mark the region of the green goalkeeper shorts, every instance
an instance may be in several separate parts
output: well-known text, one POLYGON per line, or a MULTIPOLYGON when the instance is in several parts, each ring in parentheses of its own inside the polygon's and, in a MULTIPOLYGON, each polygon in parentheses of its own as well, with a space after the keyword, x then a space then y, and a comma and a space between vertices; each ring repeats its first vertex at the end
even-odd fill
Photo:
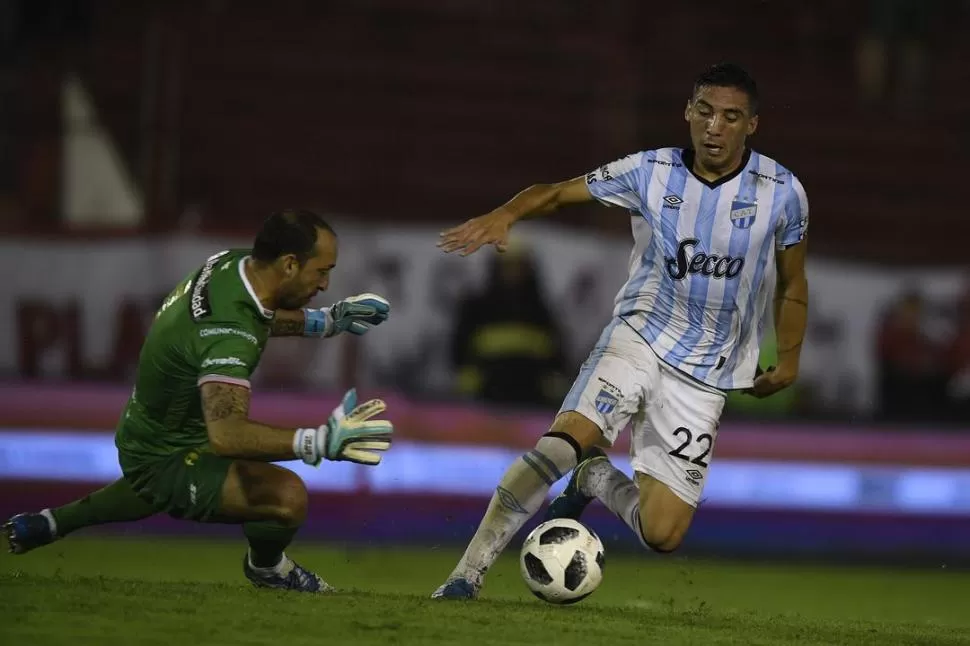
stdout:
POLYGON ((216 455, 204 449, 186 449, 162 458, 151 460, 136 459, 119 452, 119 459, 124 475, 137 495, 153 504, 158 512, 164 512, 175 518, 205 522, 213 518, 217 513, 220 505, 222 488, 233 460, 216 455))

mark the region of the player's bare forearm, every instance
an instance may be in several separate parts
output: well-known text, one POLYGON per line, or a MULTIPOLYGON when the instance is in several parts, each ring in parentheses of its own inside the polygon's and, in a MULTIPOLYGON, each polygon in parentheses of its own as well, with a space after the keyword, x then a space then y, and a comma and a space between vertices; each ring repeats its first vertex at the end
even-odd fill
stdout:
POLYGON ((495 211, 507 213, 512 221, 549 214, 554 212, 560 207, 567 204, 584 202, 592 199, 583 176, 566 181, 552 184, 534 184, 521 192, 495 211))
POLYGON ((800 358, 800 354, 807 323, 808 293, 807 280, 803 278, 788 285, 776 294, 775 308, 777 348, 779 368, 797 375, 800 358))
POLYGON ((250 395, 249 389, 243 386, 215 381, 202 384, 202 395, 203 411, 208 431, 210 449, 216 454, 227 457, 263 461, 279 461, 295 459, 293 444, 296 429, 279 428, 253 421, 248 418, 250 395))
POLYGON ((564 204, 574 204, 592 200, 585 177, 578 177, 568 181, 555 184, 536 184, 526 189, 498 208, 440 233, 438 247, 447 254, 459 250, 463 256, 474 253, 486 245, 494 245, 500 252, 508 248, 509 230, 516 221, 526 218, 553 212, 564 204))
POLYGON ((304 334, 305 322, 305 316, 303 310, 277 310, 271 323, 271 335, 275 337, 288 336, 301 336, 304 334))
POLYGON ((458 251, 463 255, 468 255, 487 245, 494 245, 497 250, 504 251, 507 247, 510 228, 517 220, 549 213, 566 204, 586 202, 593 199, 585 182, 585 176, 568 181, 552 184, 536 184, 524 190, 503 205, 485 215, 473 218, 460 225, 442 232, 437 246, 447 253, 458 251))
POLYGON ((778 360, 778 370, 794 378, 798 373, 801 349, 807 325, 808 303, 808 283, 804 268, 805 242, 781 252, 779 260, 779 274, 774 305, 775 326, 778 360))
POLYGON ((537 184, 526 188, 496 210, 496 212, 506 214, 511 222, 553 212, 557 209, 555 184, 537 184))
MULTIPOLYGON (((217 453, 226 457, 271 462, 290 460, 295 459, 293 444, 296 429, 275 427, 246 419, 237 422, 225 430, 220 448, 217 453)), ((212 441, 210 432, 210 446, 212 441)))

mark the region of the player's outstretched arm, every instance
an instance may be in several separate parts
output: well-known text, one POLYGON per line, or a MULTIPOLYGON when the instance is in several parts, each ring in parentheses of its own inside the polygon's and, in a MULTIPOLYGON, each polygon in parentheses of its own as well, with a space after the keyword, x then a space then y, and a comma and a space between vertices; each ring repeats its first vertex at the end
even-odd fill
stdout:
POLYGON ((210 449, 216 454, 228 457, 271 462, 300 459, 309 464, 317 465, 324 459, 334 461, 350 461, 376 466, 381 460, 381 454, 390 447, 393 427, 389 420, 373 419, 387 408, 382 400, 373 399, 358 405, 355 389, 348 391, 325 423, 316 428, 290 429, 270 426, 248 419, 250 391, 246 386, 215 380, 204 382, 201 386, 202 407, 207 427, 210 449))
POLYGON ((359 336, 365 334, 373 327, 379 325, 388 319, 390 311, 390 303, 384 298, 376 294, 364 293, 343 299, 326 308, 306 308, 299 310, 277 310, 271 323, 271 336, 331 337, 344 332, 359 336))
POLYGON ((506 251, 510 227, 519 220, 551 213, 565 205, 592 201, 594 197, 590 194, 585 176, 581 176, 567 181, 551 184, 536 184, 522 191, 506 203, 487 214, 469 220, 462 224, 441 233, 438 247, 447 253, 459 250, 463 256, 473 253, 485 245, 492 244, 499 251, 506 251))

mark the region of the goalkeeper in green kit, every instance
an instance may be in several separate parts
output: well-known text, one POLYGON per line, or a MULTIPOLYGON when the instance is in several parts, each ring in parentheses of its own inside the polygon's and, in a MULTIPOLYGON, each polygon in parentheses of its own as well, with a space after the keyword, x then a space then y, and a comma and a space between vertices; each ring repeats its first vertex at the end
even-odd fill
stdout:
POLYGON ((116 441, 123 478, 81 499, 57 508, 13 516, 4 526, 12 553, 22 553, 47 544, 83 527, 144 518, 163 511, 176 518, 201 522, 241 524, 250 545, 243 564, 245 576, 256 586, 322 593, 332 589, 323 579, 293 562, 283 553, 306 517, 307 491, 300 477, 272 462, 300 459, 316 466, 323 460, 344 460, 375 466, 391 444, 392 424, 377 417, 386 407, 379 399, 358 405, 352 389, 323 424, 299 429, 274 427, 249 419, 250 380, 269 336, 330 337, 343 332, 359 335, 388 319, 389 302, 373 293, 350 297, 324 309, 305 308, 317 293, 326 289, 337 260, 337 237, 327 221, 309 211, 283 211, 268 217, 250 250, 218 252, 171 292, 157 312, 140 354, 135 386, 117 426, 116 441))

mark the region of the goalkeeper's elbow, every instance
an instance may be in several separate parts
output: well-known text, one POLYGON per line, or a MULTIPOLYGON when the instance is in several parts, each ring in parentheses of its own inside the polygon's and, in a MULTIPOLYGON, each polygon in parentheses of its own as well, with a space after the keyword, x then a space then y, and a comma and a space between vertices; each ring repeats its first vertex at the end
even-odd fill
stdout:
POLYGON ((228 423, 220 422, 209 424, 207 428, 208 442, 209 451, 216 455, 223 457, 232 457, 236 447, 235 446, 232 438, 237 435, 228 423))

